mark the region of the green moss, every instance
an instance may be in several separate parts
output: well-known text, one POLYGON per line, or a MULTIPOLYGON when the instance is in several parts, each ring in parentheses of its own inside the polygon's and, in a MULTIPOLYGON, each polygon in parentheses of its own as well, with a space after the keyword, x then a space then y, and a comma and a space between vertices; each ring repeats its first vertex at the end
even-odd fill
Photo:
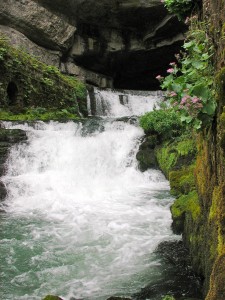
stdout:
POLYGON ((201 210, 199 203, 198 195, 195 189, 193 192, 192 190, 189 194, 180 196, 179 198, 175 200, 174 204, 171 206, 171 210, 174 221, 183 217, 184 213, 190 213, 194 221, 195 220, 196 220, 200 214, 201 210))
POLYGON ((225 105, 223 108, 223 112, 220 116, 219 120, 220 122, 220 126, 224 128, 225 130, 225 105))
POLYGON ((217 247, 217 251, 219 255, 225 254, 225 242, 224 225, 225 215, 224 210, 225 212, 224 201, 224 189, 223 184, 220 185, 215 187, 213 191, 212 202, 212 204, 210 208, 209 218, 209 222, 214 222, 216 226, 217 230, 218 243, 217 247))
POLYGON ((175 140, 175 141, 171 143, 167 142, 160 146, 156 149, 156 155, 159 165, 161 169, 167 177, 168 178, 171 171, 175 169, 179 169, 183 166, 190 165, 194 161, 196 153, 196 147, 194 139, 192 139, 188 138, 188 139, 175 140))
POLYGON ((0 110, 0 119, 4 121, 32 121, 39 120, 43 121, 56 120, 62 121, 67 120, 76 120, 80 118, 79 116, 70 112, 65 109, 60 110, 52 109, 47 110, 42 108, 39 108, 33 109, 28 108, 23 110, 23 112, 19 113, 13 113, 9 111, 4 111, 0 110))
POLYGON ((60 297, 51 295, 47 295, 43 300, 62 300, 60 297))
POLYGON ((210 208, 209 220, 211 220, 217 218, 219 214, 218 207, 219 202, 223 195, 222 196, 222 192, 219 186, 218 186, 214 188, 212 200, 212 204, 210 208))
POLYGON ((171 193, 174 195, 187 194, 191 191, 195 189, 195 181, 194 172, 195 166, 194 164, 187 167, 184 167, 180 170, 175 171, 171 171, 169 174, 169 178, 171 189, 171 193))
POLYGON ((160 168, 166 176, 168 179, 169 173, 169 172, 173 167, 175 164, 177 160, 177 152, 172 150, 169 144, 170 143, 165 143, 164 145, 159 147, 156 151, 156 155, 160 168))
POLYGON ((86 88, 84 84, 75 77, 63 75, 56 67, 47 65, 41 62, 36 58, 28 54, 21 50, 11 47, 4 36, 0 36, 0 107, 6 110, 9 106, 18 112, 25 107, 42 107, 50 109, 66 109, 73 108, 73 114, 79 114, 79 108, 84 115, 86 115, 86 88), (18 89, 17 94, 14 100, 13 107, 8 96, 7 89, 10 82, 13 82, 18 89))

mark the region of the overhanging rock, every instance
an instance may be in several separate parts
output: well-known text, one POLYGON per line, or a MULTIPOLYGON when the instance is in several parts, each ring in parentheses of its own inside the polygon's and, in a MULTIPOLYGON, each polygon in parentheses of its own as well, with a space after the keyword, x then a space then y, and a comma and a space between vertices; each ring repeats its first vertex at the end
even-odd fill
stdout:
POLYGON ((174 61, 174 54, 178 52, 183 42, 186 27, 173 16, 168 14, 160 0, 65 0, 20 0, 16 1, 4 0, 0 5, 0 23, 14 28, 24 34, 34 42, 48 49, 60 51, 62 69, 69 72, 82 74, 87 81, 96 85, 107 82, 117 88, 144 89, 155 89, 159 85, 154 76, 164 74, 169 62, 174 61), (94 76, 90 76, 90 72, 100 74, 105 80, 96 80, 94 76))

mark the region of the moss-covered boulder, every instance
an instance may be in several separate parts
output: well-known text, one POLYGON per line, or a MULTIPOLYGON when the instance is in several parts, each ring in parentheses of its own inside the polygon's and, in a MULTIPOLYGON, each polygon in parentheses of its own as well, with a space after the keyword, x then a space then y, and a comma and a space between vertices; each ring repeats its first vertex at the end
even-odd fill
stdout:
POLYGON ((194 177, 195 164, 191 164, 190 166, 184 166, 180 169, 169 172, 169 178, 171 190, 171 194, 177 196, 184 194, 186 195, 187 194, 191 191, 196 189, 195 184, 195 175, 194 177))
POLYGON ((174 232, 178 234, 182 233, 184 231, 185 223, 186 218, 190 215, 195 218, 199 215, 200 211, 198 196, 196 189, 195 182, 195 163, 197 151, 195 140, 188 137, 183 136, 172 142, 166 142, 158 147, 156 150, 156 154, 158 161, 160 167, 169 180, 171 189, 171 194, 178 197, 175 201, 171 208, 171 211, 173 220, 172 227, 174 232))
POLYGON ((195 221, 198 216, 199 216, 201 212, 201 208, 200 208, 198 195, 195 189, 189 193, 185 195, 181 195, 180 197, 176 199, 174 203, 171 207, 171 211, 173 220, 172 228, 176 234, 182 234, 184 230, 184 226, 185 218, 187 214, 191 214, 191 216, 195 221))
POLYGON ((183 167, 189 167, 195 161, 197 150, 195 141, 189 137, 184 137, 177 139, 176 138, 173 142, 169 141, 165 142, 156 148, 156 152, 157 160, 161 169, 167 178, 169 178, 171 170, 172 171, 180 170, 183 167))
POLYGON ((63 300, 63 299, 57 296, 51 295, 47 295, 46 297, 41 300, 63 300))

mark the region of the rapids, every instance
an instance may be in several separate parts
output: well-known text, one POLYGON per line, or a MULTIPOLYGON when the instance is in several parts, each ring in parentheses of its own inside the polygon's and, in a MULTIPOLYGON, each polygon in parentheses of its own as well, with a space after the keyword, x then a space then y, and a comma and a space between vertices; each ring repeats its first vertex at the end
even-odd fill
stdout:
POLYGON ((0 216, 1 285, 0 298, 5 300, 22 299, 37 300, 48 294, 56 294, 67 300, 71 298, 101 300, 113 295, 131 295, 138 292, 143 287, 160 277, 161 262, 153 252, 161 242, 176 239, 170 228, 171 220, 169 208, 173 200, 169 193, 169 184, 159 170, 149 170, 143 173, 138 170, 136 155, 144 133, 136 121, 116 119, 117 117, 138 115, 153 108, 160 96, 156 94, 149 95, 124 93, 115 92, 95 90, 96 96, 96 115, 105 118, 93 117, 83 122, 56 123, 58 122, 27 124, 4 123, 5 128, 20 128, 27 132, 28 142, 14 146, 11 150, 7 163, 7 171, 3 179, 8 191, 7 197, 0 207, 5 211, 0 216))

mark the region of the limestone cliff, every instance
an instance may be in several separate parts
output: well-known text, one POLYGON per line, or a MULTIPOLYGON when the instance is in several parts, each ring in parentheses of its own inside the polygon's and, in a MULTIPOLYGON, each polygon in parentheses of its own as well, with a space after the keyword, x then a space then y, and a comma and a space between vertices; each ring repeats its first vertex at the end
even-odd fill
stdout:
POLYGON ((184 25, 179 22, 176 17, 169 15, 160 0, 110 0, 59 0, 55 1, 35 0, 2 0, 0 4, 0 25, 4 25, 0 30, 9 36, 12 43, 24 47, 33 54, 37 54, 46 50, 43 60, 60 67, 62 72, 83 77, 87 82, 101 87, 112 86, 119 88, 126 88, 149 89, 157 86, 156 75, 162 74, 169 62, 174 59, 174 54, 178 52, 183 40, 183 33, 186 29, 184 25))

